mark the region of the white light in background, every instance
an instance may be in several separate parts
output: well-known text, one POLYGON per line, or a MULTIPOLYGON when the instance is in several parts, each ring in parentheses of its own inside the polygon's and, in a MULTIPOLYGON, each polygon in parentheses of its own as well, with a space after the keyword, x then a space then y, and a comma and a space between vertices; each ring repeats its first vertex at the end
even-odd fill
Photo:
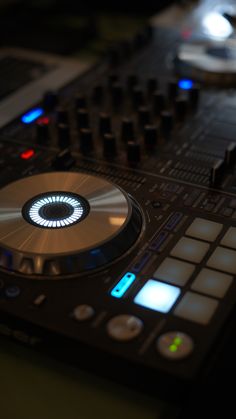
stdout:
POLYGON ((205 34, 206 34, 212 38, 218 39, 220 40, 227 39, 233 32, 233 28, 229 21, 223 16, 219 13, 215 12, 210 12, 212 13, 208 13, 203 19, 202 22, 202 26, 205 34))

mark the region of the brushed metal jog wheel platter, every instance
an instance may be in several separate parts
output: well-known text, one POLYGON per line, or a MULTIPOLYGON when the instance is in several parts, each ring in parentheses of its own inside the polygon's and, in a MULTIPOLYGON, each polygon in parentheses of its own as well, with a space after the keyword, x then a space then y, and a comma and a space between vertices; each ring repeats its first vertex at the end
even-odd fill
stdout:
POLYGON ((36 175, 19 180, 8 185, 0 190, 0 266, 9 271, 19 272, 30 278, 30 275, 55 277, 59 275, 73 274, 96 268, 106 264, 125 253, 135 242, 140 234, 142 223, 141 214, 137 206, 125 192, 106 180, 90 175, 72 172, 56 172, 36 175), (56 215, 58 225, 50 226, 52 214, 56 215), (71 222, 66 225, 66 213, 68 209, 71 222), (37 225, 38 221, 45 225, 37 225), (77 208, 77 214, 72 206, 77 208), (39 213, 41 220, 37 221, 39 213))
POLYGON ((223 41, 211 41, 207 40, 187 42, 181 44, 178 49, 176 56, 174 60, 176 69, 181 76, 190 77, 203 82, 211 84, 223 85, 225 86, 234 85, 236 81, 236 43, 235 39, 228 39, 223 41))

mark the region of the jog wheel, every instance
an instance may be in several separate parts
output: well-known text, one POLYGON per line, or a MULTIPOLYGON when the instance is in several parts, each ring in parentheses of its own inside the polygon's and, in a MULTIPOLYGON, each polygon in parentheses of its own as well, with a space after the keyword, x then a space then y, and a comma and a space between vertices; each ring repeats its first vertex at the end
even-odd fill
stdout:
POLYGON ((113 184, 103 179, 97 177, 79 173, 54 172, 32 176, 12 183, 0 190, 0 266, 5 270, 23 274, 28 278, 35 277, 50 276, 54 278, 61 275, 74 274, 95 269, 107 264, 120 257, 134 245, 140 234, 142 226, 142 216, 138 206, 128 194, 113 184))

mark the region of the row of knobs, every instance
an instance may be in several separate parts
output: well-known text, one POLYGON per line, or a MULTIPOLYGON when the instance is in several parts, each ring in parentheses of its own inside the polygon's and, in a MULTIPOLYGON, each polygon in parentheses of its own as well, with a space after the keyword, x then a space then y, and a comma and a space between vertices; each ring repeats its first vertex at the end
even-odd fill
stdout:
MULTIPOLYGON (((136 140, 136 130, 138 130, 144 140, 145 146, 147 150, 151 151, 156 147, 159 137, 168 138, 174 126, 174 122, 183 122, 190 109, 196 109, 199 98, 199 86, 194 86, 188 93, 188 97, 179 95, 178 81, 174 80, 170 81, 168 85, 168 92, 165 96, 158 88, 158 81, 154 78, 147 79, 145 93, 138 83, 138 79, 136 75, 130 75, 127 79, 127 89, 130 100, 132 104, 136 122, 131 117, 125 117, 121 118, 120 139, 126 145, 128 162, 138 162, 140 159, 140 144, 136 140), (152 122, 153 114, 158 120, 158 126, 152 122), (167 110, 167 106, 172 106, 172 110, 167 110)), ((89 111, 90 102, 87 97, 79 95, 74 100, 75 116, 79 134, 80 151, 85 155, 91 153, 94 147, 94 133, 91 128, 90 114, 89 111)), ((47 92, 44 98, 44 109, 50 113, 56 108, 56 123, 59 148, 63 149, 70 146, 70 127, 68 111, 62 108, 58 108, 58 96, 53 92, 47 92)), ((117 139, 112 131, 112 120, 111 115, 105 112, 100 112, 98 122, 97 133, 103 142, 103 155, 108 158, 116 156, 118 150, 117 139)), ((116 75, 110 75, 108 85, 108 91, 114 106, 122 106, 124 99, 124 90, 116 75)), ((43 123, 45 118, 41 118, 36 124, 38 141, 42 142, 49 137, 49 129, 48 124, 43 123)), ((104 99, 104 86, 94 86, 91 100, 94 106, 100 107, 104 99)))

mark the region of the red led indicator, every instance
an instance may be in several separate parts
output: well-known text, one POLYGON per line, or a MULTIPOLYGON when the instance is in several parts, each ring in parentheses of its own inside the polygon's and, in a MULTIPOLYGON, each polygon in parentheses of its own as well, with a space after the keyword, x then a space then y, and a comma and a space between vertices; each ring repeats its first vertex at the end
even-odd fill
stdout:
POLYGON ((42 125, 48 125, 50 121, 49 117, 44 116, 37 119, 37 124, 42 125))
POLYGON ((25 160, 27 160, 33 157, 35 153, 36 152, 32 149, 28 149, 21 153, 20 157, 25 160))
POLYGON ((188 28, 184 28, 181 32, 181 35, 182 39, 187 40, 191 37, 192 33, 192 29, 188 28))

